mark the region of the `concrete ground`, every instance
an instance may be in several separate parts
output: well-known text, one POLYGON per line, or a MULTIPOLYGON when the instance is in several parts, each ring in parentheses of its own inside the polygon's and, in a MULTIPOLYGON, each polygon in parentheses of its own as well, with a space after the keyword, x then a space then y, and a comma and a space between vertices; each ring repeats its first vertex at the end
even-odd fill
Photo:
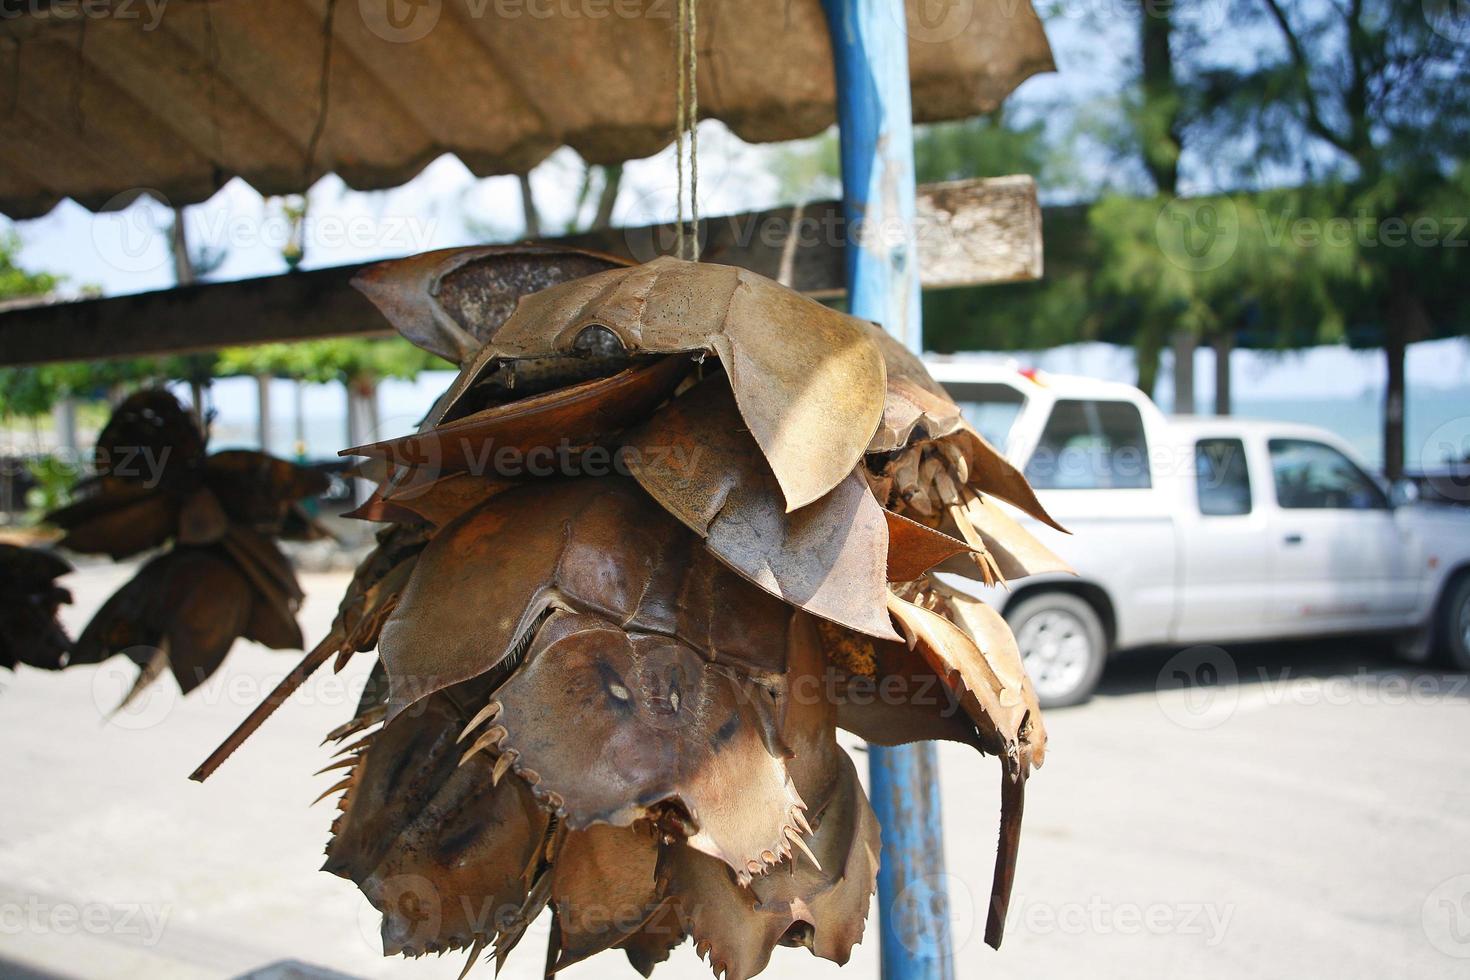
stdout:
MULTIPOLYGON (((1031 783, 1016 891, 1004 949, 994 953, 981 940, 996 827, 997 765, 954 746, 940 748, 958 978, 1242 977, 1470 977, 1470 694, 1464 677, 1397 668, 1364 641, 1284 648, 1137 654, 1116 663, 1094 702, 1048 716, 1052 751, 1031 783)), ((0 976, 203 978, 259 976, 455 977, 462 959, 385 960, 378 954, 376 917, 351 884, 318 871, 333 805, 306 806, 330 782, 310 774, 327 761, 320 736, 349 714, 369 658, 308 686, 205 786, 185 776, 292 663, 294 657, 240 644, 217 679, 185 700, 165 681, 137 712, 107 720, 132 672, 120 662, 53 675, 24 670, 0 680, 0 976)), ((877 942, 871 916, 868 937, 844 972, 799 950, 778 950, 766 975, 777 978, 877 977, 877 942)), ((129 570, 95 565, 70 578, 78 601, 66 618, 73 631, 129 570)), ((347 576, 305 575, 307 636, 324 632, 347 576)), ((540 977, 543 919, 507 965, 511 980, 540 977)), ((564 972, 570 980, 637 976, 616 953, 564 972)), ((686 944, 657 975, 674 978, 709 976, 686 944)))

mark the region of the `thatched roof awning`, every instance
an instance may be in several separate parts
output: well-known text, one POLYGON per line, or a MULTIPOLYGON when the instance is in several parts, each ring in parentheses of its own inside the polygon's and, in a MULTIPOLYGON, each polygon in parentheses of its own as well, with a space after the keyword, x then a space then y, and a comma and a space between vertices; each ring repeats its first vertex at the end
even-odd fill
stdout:
MULTIPOLYGON (((148 191, 175 205, 199 202, 237 175, 266 195, 299 192, 330 171, 358 190, 397 187, 442 153, 455 153, 478 176, 526 171, 562 144, 593 163, 648 157, 670 143, 674 116, 673 0, 84 0, 36 0, 0 18, 0 210, 13 218, 37 217, 68 196, 94 210, 123 206, 148 191)), ((830 47, 819 0, 700 0, 698 45, 700 114, 721 120, 747 142, 785 140, 818 133, 835 120, 830 47)), ((1029 0, 982 0, 944 4, 910 0, 908 27, 915 120, 959 119, 991 110, 1025 77, 1053 68, 1048 44, 1029 0)))

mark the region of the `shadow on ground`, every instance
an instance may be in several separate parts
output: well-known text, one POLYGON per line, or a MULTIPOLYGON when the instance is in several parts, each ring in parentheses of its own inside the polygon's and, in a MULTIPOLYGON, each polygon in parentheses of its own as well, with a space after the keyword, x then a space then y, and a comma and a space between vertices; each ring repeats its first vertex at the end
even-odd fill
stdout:
POLYGON ((1249 686, 1293 680, 1369 677, 1374 679, 1401 678, 1407 683, 1432 677, 1440 690, 1462 700, 1470 700, 1470 685, 1464 673, 1445 671, 1434 665, 1407 663, 1396 657, 1391 639, 1356 636, 1306 641, 1208 646, 1149 648, 1117 652, 1110 661, 1095 695, 1099 698, 1120 697, 1158 691, 1162 677, 1180 663, 1181 656, 1187 658, 1193 671, 1202 663, 1220 667, 1228 664, 1230 669, 1206 671, 1195 683, 1208 687, 1213 684, 1249 686))

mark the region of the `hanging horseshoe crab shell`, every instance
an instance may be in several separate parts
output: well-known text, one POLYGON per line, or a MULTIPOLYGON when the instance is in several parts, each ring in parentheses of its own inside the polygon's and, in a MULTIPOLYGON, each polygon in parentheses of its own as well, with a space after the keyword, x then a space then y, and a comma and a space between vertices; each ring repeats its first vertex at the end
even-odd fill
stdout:
POLYGON ((611 269, 625 267, 628 263, 610 255, 551 245, 519 244, 515 245, 441 249, 369 266, 356 274, 351 284, 373 302, 399 333, 415 345, 456 364, 465 365, 478 354, 495 330, 512 314, 519 297, 611 269))
MULTIPOLYGON (((777 945, 804 945, 817 955, 843 964, 861 935, 877 872, 879 830, 851 763, 833 739, 834 703, 822 697, 792 699, 785 711, 766 711, 755 698, 736 711, 765 711, 770 731, 753 740, 724 732, 724 710, 695 696, 690 706, 669 699, 671 689, 643 671, 608 674, 610 663, 595 652, 640 641, 599 617, 558 611, 547 623, 521 666, 511 675, 483 675, 436 692, 343 749, 330 769, 347 772, 324 796, 343 790, 324 869, 355 881, 382 914, 384 951, 409 955, 469 948, 472 962, 493 941, 498 965, 546 904, 554 909, 547 972, 558 971, 607 949, 621 948, 644 975, 688 934, 719 973, 742 980, 760 971, 777 945), (567 747, 510 743, 541 728, 564 744, 568 724, 587 736, 576 741, 611 767, 590 766, 590 788, 574 787, 581 799, 619 778, 637 775, 641 789, 628 796, 653 801, 672 785, 699 834, 682 835, 677 821, 594 822, 583 827, 570 818, 576 803, 563 800, 564 813, 536 806, 567 747), (711 855, 701 838, 734 819, 747 833, 768 823, 785 829, 772 866, 760 875, 711 855), (757 795, 770 765, 782 766, 810 804, 811 818, 796 810, 796 821, 731 801, 757 795), (702 755, 722 762, 702 774, 678 763, 702 755), (586 724, 611 727, 611 738, 590 734, 586 724), (649 755, 668 754, 672 767, 649 755)), ((798 679, 819 680, 825 664, 812 617, 795 612, 782 638, 791 687, 821 690, 798 679)), ((366 696, 358 719, 329 736, 340 742, 382 720, 366 696)))
POLYGON ((930 375, 918 358, 891 337, 880 333, 872 338, 886 361, 886 390, 883 419, 868 447, 864 471, 871 491, 887 509, 962 542, 972 554, 944 561, 938 569, 993 583, 1027 575, 1051 572, 1072 573, 1069 567, 994 502, 999 499, 1060 532, 1066 530, 1046 512, 1022 473, 966 422, 959 407, 930 375))
POLYGON ((153 548, 166 548, 104 604, 78 638, 67 663, 95 663, 121 652, 142 667, 129 699, 170 668, 185 694, 217 671, 235 639, 242 636, 275 649, 302 647, 302 637, 294 616, 303 597, 290 563, 275 544, 279 537, 311 538, 321 532, 299 507, 299 500, 326 490, 324 475, 263 453, 239 450, 206 455, 206 439, 195 420, 167 390, 151 389, 134 393, 118 405, 100 434, 96 449, 98 473, 73 488, 73 502, 48 514, 45 520, 63 529, 62 548, 123 559, 153 548))
POLYGON ((72 644, 56 617, 59 607, 73 600, 68 590, 55 584, 56 579, 72 571, 70 564, 57 556, 42 550, 0 543, 0 667, 13 669, 19 664, 50 670, 61 669, 72 644))
POLYGON ((379 647, 391 681, 390 716, 429 694, 485 673, 526 648, 548 612, 556 609, 605 615, 630 629, 673 637, 705 654, 709 660, 763 681, 777 681, 784 671, 784 630, 790 607, 749 585, 706 552, 698 540, 624 477, 562 480, 528 485, 498 495, 439 531, 422 551, 396 608, 384 625, 379 647), (445 590, 442 582, 459 581, 459 591, 445 590), (465 593, 478 597, 475 603, 464 602, 465 593))
POLYGON ((552 910, 547 976, 606 949, 621 949, 645 976, 686 937, 722 976, 744 979, 764 968, 776 944, 799 945, 841 964, 860 937, 876 874, 879 827, 834 733, 840 726, 882 745, 950 738, 1000 759, 1002 815, 986 938, 998 945, 1014 876, 1025 780, 1044 759, 1046 731, 1012 636, 997 613, 939 583, 933 571, 961 564, 988 581, 1061 565, 1000 502, 1055 526, 1018 471, 976 433, 918 360, 879 331, 741 270, 665 259, 563 282, 514 300, 514 275, 496 279, 493 263, 527 260, 515 250, 447 252, 370 269, 365 289, 411 340, 462 363, 460 375, 416 434, 362 449, 379 488, 361 513, 398 521, 356 577, 333 632, 203 768, 204 774, 319 662, 377 645, 380 658, 356 715, 328 737, 345 741, 347 775, 324 795, 346 790, 327 868, 354 880, 384 915, 385 950, 413 954, 469 947, 472 961, 493 941, 497 967, 548 904, 552 910), (485 472, 486 451, 567 445, 580 467, 595 449, 626 463, 609 471, 485 472), (415 880, 456 906, 424 920, 405 916, 415 880), (461 915, 462 901, 503 911, 493 922, 461 915))
MULTIPOLYGON (((644 265, 607 271, 521 297, 514 313, 494 331, 442 400, 435 422, 446 422, 515 396, 518 376, 540 385, 549 371, 559 385, 569 380, 564 372, 583 367, 584 377, 610 373, 639 356, 678 353, 719 357, 745 422, 775 473, 789 512, 820 498, 850 473, 861 458, 882 418, 884 366, 869 326, 746 270, 663 257, 644 265)), ((422 322, 424 306, 443 305, 448 290, 442 287, 437 299, 420 297, 413 323, 422 322)))
POLYGON ((373 457, 370 464, 384 472, 383 483, 360 515, 439 525, 474 502, 476 492, 489 496, 502 486, 499 454, 509 452, 514 474, 521 477, 538 453, 573 465, 588 448, 617 449, 617 463, 672 515, 701 535, 712 553, 745 578, 775 596, 825 618, 880 638, 897 639, 883 606, 887 570, 905 570, 906 581, 969 546, 882 510, 855 471, 822 497, 797 511, 786 512, 774 473, 741 418, 726 377, 716 370, 699 382, 684 378, 693 364, 669 354, 647 365, 500 405, 393 440, 347 451, 373 457), (888 526, 897 526, 899 535, 890 543, 888 526))

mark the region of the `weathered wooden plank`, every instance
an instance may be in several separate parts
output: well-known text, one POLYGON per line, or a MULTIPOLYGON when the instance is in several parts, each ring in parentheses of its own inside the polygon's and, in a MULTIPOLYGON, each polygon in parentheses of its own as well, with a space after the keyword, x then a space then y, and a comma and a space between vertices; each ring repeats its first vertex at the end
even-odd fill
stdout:
MULTIPOLYGON (((1042 275, 1041 211, 1032 177, 1020 175, 922 185, 918 190, 915 231, 922 287, 934 289, 1034 280, 1042 275)), ((839 296, 845 289, 846 222, 840 201, 819 201, 800 206, 702 219, 702 260, 738 265, 785 283, 805 293, 818 296, 839 296)), ((642 262, 673 251, 674 236, 672 224, 586 233, 556 240, 561 243, 599 250, 642 262)), ((885 240, 894 230, 876 226, 859 233, 885 240)))
POLYGON ((10 365, 84 359, 91 360, 193 351, 229 346, 350 335, 384 335, 392 331, 368 301, 347 284, 357 266, 344 266, 222 283, 207 283, 123 296, 25 307, 0 313, 0 364, 10 365))
MULTIPOLYGON (((236 281, 203 284, 125 296, 64 302, 0 311, 0 364, 126 357, 260 343, 350 335, 381 335, 390 332, 379 314, 348 284, 359 264, 236 281)), ((1032 179, 1024 176, 926 185, 919 190, 917 236, 921 282, 926 289, 1032 280, 1042 274, 1040 212, 1032 179)), ((846 227, 839 201, 823 201, 806 205, 704 219, 705 260, 735 265, 781 280, 811 295, 832 296, 843 292, 846 227)), ((673 249, 672 224, 593 232, 553 240, 644 261, 673 249)))

